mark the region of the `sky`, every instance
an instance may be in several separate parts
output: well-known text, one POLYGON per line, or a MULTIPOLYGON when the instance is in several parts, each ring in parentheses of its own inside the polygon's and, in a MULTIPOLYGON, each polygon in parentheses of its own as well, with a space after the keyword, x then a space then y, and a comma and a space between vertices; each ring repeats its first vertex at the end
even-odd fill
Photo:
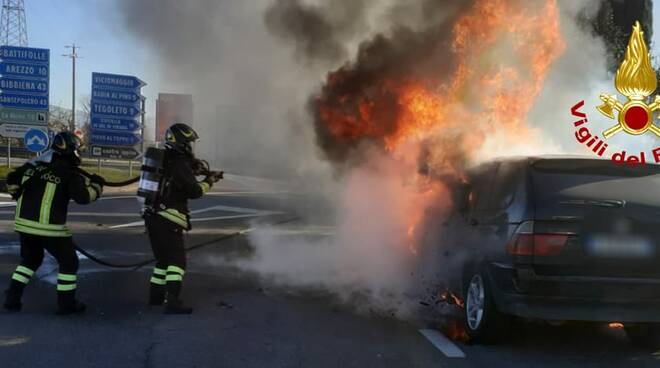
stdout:
POLYGON ((127 33, 122 30, 122 22, 112 7, 113 0, 25 0, 25 6, 29 47, 45 48, 50 49, 51 58, 50 85, 50 104, 65 107, 71 107, 72 65, 71 59, 62 55, 71 52, 64 46, 74 44, 81 47, 78 52, 80 56, 76 65, 76 94, 78 107, 81 99, 89 98, 91 91, 91 72, 98 72, 134 75, 148 83, 142 93, 147 97, 146 108, 148 116, 155 116, 155 100, 158 90, 155 69, 149 66, 155 62, 143 47, 127 33))
MULTIPOLYGON (((146 106, 148 121, 155 115, 155 101, 158 92, 186 92, 182 91, 160 90, 168 81, 158 81, 157 69, 152 66, 159 61, 123 28, 122 22, 114 8, 112 0, 25 0, 29 47, 47 48, 51 50, 50 104, 66 107, 71 106, 71 59, 62 55, 71 51, 64 46, 74 43, 80 47, 77 65, 77 104, 91 93, 91 75, 92 71, 134 75, 145 81, 148 85, 142 90, 147 99, 146 106)), ((660 7, 660 6, 654 5, 654 31, 651 53, 660 60, 660 7)))

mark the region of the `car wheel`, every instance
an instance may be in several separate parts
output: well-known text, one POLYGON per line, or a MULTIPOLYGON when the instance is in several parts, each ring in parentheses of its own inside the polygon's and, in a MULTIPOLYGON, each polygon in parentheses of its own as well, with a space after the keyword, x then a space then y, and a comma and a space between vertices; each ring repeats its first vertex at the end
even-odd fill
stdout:
POLYGON ((491 291, 482 273, 477 273, 467 279, 464 291, 464 322, 465 330, 471 342, 480 343, 493 343, 499 340, 508 331, 509 317, 500 313, 497 310, 493 300, 491 291))
POLYGON ((638 325, 625 326, 624 328, 627 336, 630 341, 635 345, 648 348, 652 348, 654 349, 660 347, 660 325, 656 324, 636 324, 638 325))

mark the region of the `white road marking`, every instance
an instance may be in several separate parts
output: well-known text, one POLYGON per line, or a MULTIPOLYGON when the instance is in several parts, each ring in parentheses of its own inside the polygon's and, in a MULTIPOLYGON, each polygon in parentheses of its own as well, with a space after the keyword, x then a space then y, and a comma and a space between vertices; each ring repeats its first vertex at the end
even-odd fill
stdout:
POLYGON ((228 206, 222 205, 217 205, 201 209, 191 211, 190 214, 195 214, 207 212, 217 210, 228 212, 232 212, 252 214, 264 212, 269 212, 256 209, 237 207, 228 206))
MULTIPOLYGON (((219 220, 223 220, 245 218, 269 216, 279 214, 283 214, 284 212, 253 209, 247 208, 218 205, 200 209, 194 210, 189 213, 194 214, 198 214, 208 212, 215 210, 240 213, 240 215, 231 215, 196 218, 192 218, 190 222, 203 222, 219 220)), ((108 227, 111 229, 116 229, 139 226, 143 226, 145 221, 136 221, 128 223, 108 227)))
POLYGON ((99 201, 106 200, 128 199, 137 199, 137 196, 133 195, 118 195, 120 196, 116 196, 102 197, 98 199, 99 201))
MULTIPOLYGON (((238 215, 232 215, 212 217, 202 218, 195 218, 191 219, 191 222, 202 222, 220 220, 224 220, 244 218, 259 217, 266 216, 274 214, 278 214, 281 212, 272 212, 264 211, 265 213, 261 213, 238 215)), ((108 228, 112 229, 129 228, 127 227, 143 226, 145 221, 138 221, 134 222, 111 226, 108 228)))
POLYGON ((465 358, 464 352, 450 340, 437 330, 431 329, 420 329, 419 332, 425 337, 439 350, 448 358, 465 358))
POLYGON ((289 194, 293 193, 289 191, 219 191, 217 192, 207 192, 204 196, 240 196, 261 195, 270 195, 289 194))
POLYGON ((129 223, 111 226, 108 228, 112 229, 127 228, 129 227, 142 226, 144 225, 144 221, 142 219, 141 221, 137 221, 129 223))
POLYGON ((261 211, 261 212, 253 214, 237 215, 232 215, 212 217, 202 218, 195 218, 191 219, 191 222, 204 222, 218 220, 236 219, 240 218, 259 217, 267 216, 272 215, 279 214, 283 214, 284 212, 265 211, 261 211))

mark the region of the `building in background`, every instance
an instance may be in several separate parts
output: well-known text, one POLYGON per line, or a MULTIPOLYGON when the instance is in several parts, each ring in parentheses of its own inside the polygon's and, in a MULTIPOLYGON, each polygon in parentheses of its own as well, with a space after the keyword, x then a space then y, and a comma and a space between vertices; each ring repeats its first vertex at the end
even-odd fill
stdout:
POLYGON ((193 102, 192 95, 184 94, 159 93, 156 103, 156 119, 155 140, 158 142, 163 142, 165 133, 168 127, 175 123, 185 123, 191 126, 194 126, 193 119, 193 102))

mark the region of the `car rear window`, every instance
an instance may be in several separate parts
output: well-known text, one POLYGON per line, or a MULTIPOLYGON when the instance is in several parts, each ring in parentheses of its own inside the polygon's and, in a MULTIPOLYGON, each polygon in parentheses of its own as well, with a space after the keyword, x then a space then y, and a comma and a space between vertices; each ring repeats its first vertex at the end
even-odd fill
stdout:
POLYGON ((542 160, 533 163, 531 172, 535 195, 537 199, 563 197, 628 200, 633 201, 648 201, 648 199, 660 196, 660 165, 643 165, 635 166, 619 165, 607 160, 565 159, 559 160, 542 160))
POLYGON ((533 163, 532 168, 537 172, 544 173, 567 174, 596 175, 601 176, 638 177, 660 174, 660 165, 655 165, 651 164, 631 166, 627 165, 616 164, 609 160, 570 159, 554 159, 550 160, 540 160, 533 163))

